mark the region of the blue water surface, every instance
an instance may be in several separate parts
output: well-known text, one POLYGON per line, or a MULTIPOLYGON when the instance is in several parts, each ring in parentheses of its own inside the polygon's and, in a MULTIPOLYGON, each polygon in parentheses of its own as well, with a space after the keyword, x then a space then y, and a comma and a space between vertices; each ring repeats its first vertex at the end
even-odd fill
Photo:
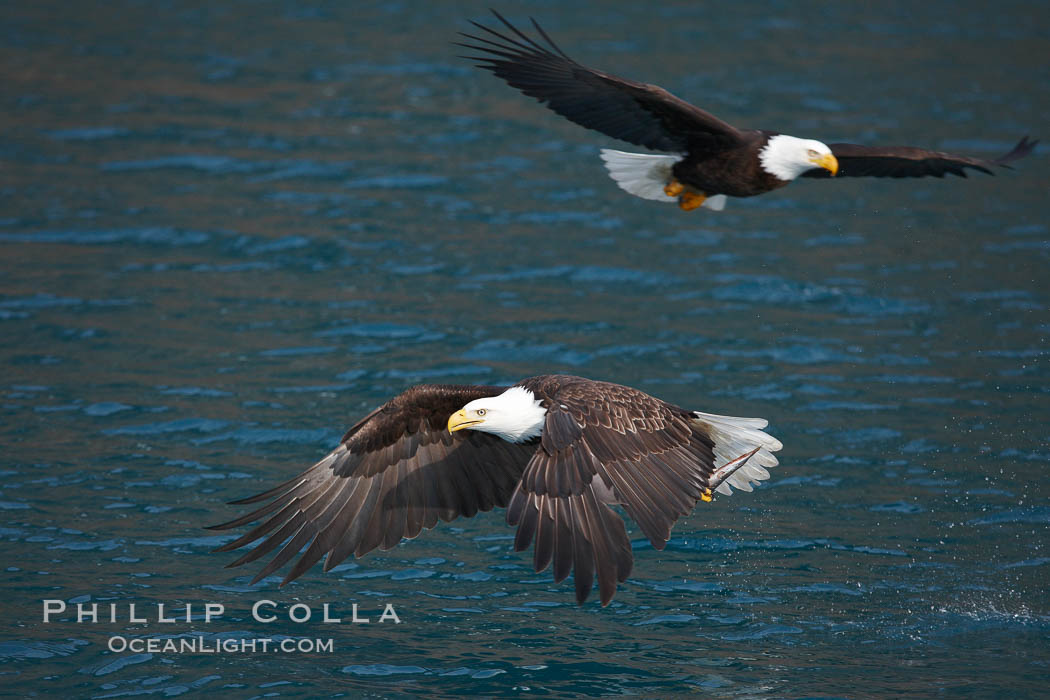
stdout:
MULTIPOLYGON (((1038 697, 1050 672, 1050 487, 1050 312, 1049 165, 1039 152, 993 179, 806 181, 714 214, 630 198, 605 176, 596 149, 628 147, 568 123, 456 56, 454 33, 487 16, 486 3, 348 2, 60 2, 46 0, 0 8, 0 437, 0 540, 0 684, 14 696, 108 697, 226 694, 248 697, 399 696, 1038 697), (287 480, 330 450, 350 423, 414 382, 500 383, 554 371, 626 383, 695 410, 767 418, 785 446, 771 480, 753 493, 718 498, 679 522, 665 551, 655 551, 631 523, 636 568, 609 607, 575 604, 571 585, 531 571, 531 553, 516 553, 502 510, 440 526, 416 539, 277 588, 284 571, 251 586, 258 565, 224 570, 236 556, 209 552, 234 536, 202 529, 244 511, 224 504, 287 480), (174 653, 109 649, 112 639, 331 640, 331 650, 174 653), (251 605, 271 599, 276 622, 255 621, 251 605), (99 622, 76 622, 76 605, 98 605, 99 622), (44 600, 64 601, 68 610, 43 623, 44 600), (312 611, 308 622, 288 618, 297 603, 312 611), (205 603, 224 605, 222 617, 206 620, 205 603), (179 617, 159 623, 158 603, 179 617), (378 621, 389 604, 401 622, 378 621), (324 604, 343 623, 322 623, 324 604)), ((733 122, 832 141, 912 144, 994 158, 1026 133, 1050 136, 1050 21, 1040 3, 878 3, 511 2, 499 8, 518 23, 535 14, 569 54, 592 66, 661 85, 733 122)))

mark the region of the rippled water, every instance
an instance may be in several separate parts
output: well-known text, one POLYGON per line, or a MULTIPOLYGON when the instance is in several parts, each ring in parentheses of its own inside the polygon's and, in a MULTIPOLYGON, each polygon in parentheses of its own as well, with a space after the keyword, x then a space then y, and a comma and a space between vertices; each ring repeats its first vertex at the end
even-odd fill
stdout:
MULTIPOLYGON (((0 626, 0 682, 13 694, 100 697, 223 691, 259 696, 452 694, 810 696, 1040 695, 1050 671, 1048 349, 1047 159, 1040 152, 999 177, 917 182, 804 182, 768 196, 694 214, 624 196, 604 174, 595 149, 616 144, 564 122, 459 59, 448 43, 485 5, 400 3, 119 3, 102 13, 94 3, 36 2, 0 9, 0 251, 1 534, 5 551, 0 626), (201 529, 239 512, 223 503, 283 481, 325 453, 360 414, 414 382, 498 383, 557 370, 617 381, 699 410, 766 417, 786 448, 768 486, 703 505, 678 525, 665 552, 654 552, 634 527, 635 570, 610 607, 573 605, 572 587, 531 571, 531 555, 516 554, 501 511, 439 527, 419 539, 278 589, 276 576, 250 587, 251 569, 223 570, 232 557, 208 551, 230 538, 201 529), (107 651, 110 636, 334 639, 333 653, 170 654, 107 651), (117 623, 42 622, 43 599, 121 606, 117 623), (324 603, 347 620, 354 602, 370 624, 321 624, 324 603), (250 605, 265 598, 277 602, 278 622, 256 623, 250 605), (190 622, 157 623, 155 604, 192 612, 190 622), (314 609, 310 623, 287 620, 294 602, 314 609), (394 604, 402 624, 377 623, 386 603, 394 604), (225 604, 221 619, 204 622, 205 602, 225 604), (127 622, 128 603, 149 614, 149 624, 127 622)), ((502 6, 516 21, 533 12, 579 61, 661 84, 733 121, 829 139, 924 145, 994 157, 1027 131, 1045 138, 1050 115, 1047 10, 1029 3, 884 3, 870 9, 809 3, 694 3, 502 6)))

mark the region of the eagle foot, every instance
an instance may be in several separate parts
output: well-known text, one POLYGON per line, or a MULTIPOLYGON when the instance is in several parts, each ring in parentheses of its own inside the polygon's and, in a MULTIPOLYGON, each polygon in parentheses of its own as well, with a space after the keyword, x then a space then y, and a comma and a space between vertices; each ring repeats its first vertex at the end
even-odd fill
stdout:
POLYGON ((684 211, 691 211, 701 206, 707 198, 705 194, 689 191, 681 192, 679 199, 679 207, 684 211))
POLYGON ((684 185, 675 179, 672 179, 665 185, 664 190, 665 194, 670 197, 676 197, 684 191, 684 185))
POLYGON ((710 488, 705 487, 703 491, 700 496, 701 500, 705 502, 710 502, 713 500, 713 496, 712 492, 710 488))

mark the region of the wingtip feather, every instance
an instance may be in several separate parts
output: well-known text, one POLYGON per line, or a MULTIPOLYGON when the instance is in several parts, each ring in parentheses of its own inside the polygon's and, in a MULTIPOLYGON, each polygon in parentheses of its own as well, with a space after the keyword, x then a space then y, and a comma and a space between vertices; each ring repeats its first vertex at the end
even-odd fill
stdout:
POLYGON ((1007 164, 1030 155, 1038 144, 1040 140, 1033 140, 1026 134, 1009 152, 992 161, 996 165, 1009 169, 1013 169, 1007 164))

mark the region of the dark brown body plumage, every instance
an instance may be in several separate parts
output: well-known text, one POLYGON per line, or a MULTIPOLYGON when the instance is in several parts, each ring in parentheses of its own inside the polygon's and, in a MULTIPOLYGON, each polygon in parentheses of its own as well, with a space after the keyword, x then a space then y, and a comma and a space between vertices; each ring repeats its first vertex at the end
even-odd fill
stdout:
MULTIPOLYGON (((493 10, 510 35, 473 22, 483 35, 462 34, 472 43, 459 44, 479 54, 465 57, 481 62, 477 64, 569 120, 612 137, 651 149, 682 154, 685 158, 674 166, 673 172, 678 181, 708 195, 723 194, 738 197, 758 195, 788 184, 762 169, 758 154, 773 131, 738 128, 675 96, 657 85, 635 82, 581 65, 565 54, 533 19, 533 27, 547 44, 526 35, 493 10)), ((864 176, 897 178, 954 175, 964 177, 967 167, 992 175, 994 166, 1003 166, 1030 153, 1037 142, 1024 138, 1010 152, 991 161, 905 146, 873 147, 844 143, 828 144, 839 162, 838 177, 864 176)), ((815 167, 802 176, 821 178, 831 177, 829 171, 815 167)))
POLYGON ((504 387, 435 385, 415 386, 376 409, 351 428, 334 451, 294 479, 235 504, 269 502, 253 512, 213 528, 223 530, 262 521, 244 535, 218 549, 227 551, 262 541, 230 566, 251 562, 276 550, 275 556, 253 579, 257 582, 305 551, 281 583, 295 579, 323 557, 326 571, 352 555, 359 557, 374 549, 389 549, 441 521, 507 506, 507 522, 518 527, 514 545, 519 551, 534 543, 534 565, 538 572, 553 563, 556 582, 574 571, 577 601, 585 601, 596 577, 603 605, 632 570, 633 556, 622 518, 608 506, 619 502, 656 549, 663 549, 674 523, 742 465, 716 473, 712 433, 690 412, 629 387, 564 375, 542 375, 519 382, 540 400, 547 413, 541 437, 524 443, 510 443, 494 435, 470 430, 447 432, 448 417, 471 400, 502 394, 504 387))
POLYGON ((689 151, 685 158, 674 165, 672 171, 678 181, 708 195, 722 194, 735 197, 748 197, 762 194, 786 185, 790 183, 764 171, 758 155, 772 134, 756 131, 742 133, 742 147, 713 151, 689 151))

